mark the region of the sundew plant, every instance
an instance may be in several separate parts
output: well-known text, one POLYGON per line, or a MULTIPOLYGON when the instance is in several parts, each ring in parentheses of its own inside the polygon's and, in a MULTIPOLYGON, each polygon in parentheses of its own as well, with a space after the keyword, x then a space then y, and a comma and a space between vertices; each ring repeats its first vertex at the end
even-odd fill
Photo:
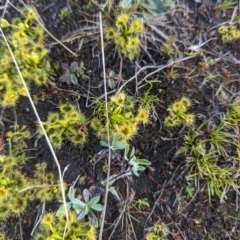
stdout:
POLYGON ((108 119, 106 119, 105 114, 104 102, 99 101, 95 108, 95 117, 91 121, 91 126, 101 140, 106 140, 107 138, 106 128, 108 125, 110 133, 110 137, 113 138, 114 134, 118 133, 122 140, 127 140, 133 137, 137 132, 140 124, 146 124, 149 119, 149 112, 150 110, 141 105, 138 109, 133 99, 129 96, 123 92, 118 93, 109 98, 108 104, 109 106, 108 119))
MULTIPOLYGON (((32 83, 39 85, 45 84, 47 82, 48 76, 51 70, 50 64, 46 57, 48 52, 43 43, 45 37, 43 28, 36 22, 37 15, 33 9, 29 8, 28 10, 24 9, 21 10, 22 14, 10 23, 5 19, 0 19, 0 26, 5 32, 11 48, 19 67, 23 77, 28 85, 32 83)), ((20 77, 12 59, 11 55, 5 43, 1 39, 0 53, 1 51, 0 68, 0 104, 3 106, 11 106, 15 105, 20 95, 21 96, 27 96, 26 90, 22 84, 20 77)))
POLYGON ((143 31, 144 29, 142 21, 138 19, 131 20, 128 14, 126 13, 121 13, 117 18, 114 26, 111 26, 106 29, 106 38, 113 41, 115 45, 117 50, 125 56, 132 60, 138 55, 139 51, 140 35, 143 31))

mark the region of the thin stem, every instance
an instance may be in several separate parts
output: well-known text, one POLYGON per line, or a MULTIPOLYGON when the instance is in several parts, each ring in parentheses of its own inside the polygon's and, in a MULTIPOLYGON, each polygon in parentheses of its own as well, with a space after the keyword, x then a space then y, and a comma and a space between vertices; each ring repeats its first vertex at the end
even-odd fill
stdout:
MULTIPOLYGON (((110 140, 109 126, 108 125, 106 126, 107 130, 107 134, 108 150, 108 167, 106 185, 105 196, 103 212, 102 213, 102 218, 99 235, 99 240, 102 240, 102 237, 105 219, 106 212, 107 206, 108 195, 109 187, 110 169, 111 159, 110 140)), ((106 78, 105 61, 104 49, 103 38, 102 16, 101 12, 100 11, 99 13, 100 29, 101 44, 102 56, 103 71, 104 87, 105 104, 106 112, 106 118, 108 121, 108 113, 107 94, 107 82, 106 78)))

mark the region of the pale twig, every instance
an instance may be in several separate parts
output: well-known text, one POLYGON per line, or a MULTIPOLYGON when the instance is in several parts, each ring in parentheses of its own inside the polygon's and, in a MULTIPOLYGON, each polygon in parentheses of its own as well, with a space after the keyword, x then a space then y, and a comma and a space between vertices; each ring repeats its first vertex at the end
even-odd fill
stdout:
POLYGON ((42 188, 51 187, 58 186, 58 184, 43 184, 39 185, 36 185, 27 187, 18 191, 18 193, 20 193, 33 189, 38 188, 42 188))
POLYGON ((152 72, 146 75, 142 80, 138 82, 138 86, 149 77, 160 71, 177 63, 188 60, 195 57, 197 55, 196 53, 193 55, 182 58, 177 59, 174 61, 172 61, 164 65, 160 65, 156 66, 152 65, 143 67, 132 77, 123 83, 119 89, 118 89, 117 93, 119 93, 125 86, 139 75, 142 71, 150 69, 157 69, 152 72))
POLYGON ((23 240, 23 236, 22 227, 22 220, 20 214, 18 214, 19 222, 20 238, 22 240, 23 240))
POLYGON ((1 7, 2 10, 3 8, 3 12, 1 18, 3 18, 6 12, 7 7, 9 3, 9 0, 5 0, 7 1, 5 2, 4 6, 1 7))
POLYGON ((37 218, 36 218, 34 226, 32 230, 31 235, 32 237, 34 234, 36 229, 40 223, 43 215, 45 211, 45 202, 44 200, 42 207, 40 215, 39 214, 39 210, 38 213, 37 218))
POLYGON ((15 57, 9 45, 4 33, 3 32, 1 28, 0 27, 0 32, 5 42, 13 61, 18 73, 23 85, 25 89, 30 103, 36 117, 39 125, 44 135, 48 145, 58 169, 59 178, 61 189, 62 194, 63 202, 64 207, 66 216, 66 224, 64 233, 63 238, 64 239, 69 221, 68 212, 66 202, 65 192, 63 180, 62 176, 61 167, 58 160, 54 150, 53 148, 46 132, 39 116, 36 108, 33 101, 29 91, 26 83, 23 77, 20 69, 17 62, 15 57))
POLYGON ((104 95, 109 95, 109 94, 117 92, 116 91, 116 89, 112 90, 108 92, 103 94, 97 98, 98 99, 94 101, 90 104, 86 106, 88 108, 95 104, 97 101, 102 99, 106 96, 104 95))
MULTIPOLYGON (((104 208, 103 208, 101 224, 99 234, 99 240, 102 240, 102 237, 105 219, 106 212, 107 206, 108 195, 109 185, 110 171, 111 159, 110 140, 109 126, 108 125, 106 126, 107 134, 108 150, 108 167, 107 176, 105 193, 104 208)), ((102 56, 103 72, 104 86, 105 100, 106 116, 107 122, 108 120, 108 111, 107 92, 107 82, 106 78, 105 61, 104 47, 103 32, 102 20, 102 16, 101 12, 99 12, 100 30, 101 44, 102 56)))

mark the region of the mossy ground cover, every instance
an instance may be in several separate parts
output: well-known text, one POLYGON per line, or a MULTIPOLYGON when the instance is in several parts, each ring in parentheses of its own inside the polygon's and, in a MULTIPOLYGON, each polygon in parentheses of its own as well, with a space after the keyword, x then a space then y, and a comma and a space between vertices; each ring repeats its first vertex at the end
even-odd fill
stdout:
MULTIPOLYGON (((70 210, 69 219, 71 226, 66 231, 65 239, 96 239, 101 235, 100 239, 238 239, 240 234, 239 197, 239 164, 240 158, 239 137, 240 109, 239 93, 240 89, 239 78, 239 9, 237 3, 229 1, 173 1, 170 7, 162 8, 153 1, 132 5, 124 1, 110 1, 105 4, 93 1, 24 1, 29 6, 33 6, 38 16, 38 24, 25 21, 23 26, 18 20, 13 23, 22 29, 13 28, 13 33, 2 25, 3 32, 8 36, 18 61, 24 59, 20 68, 29 85, 30 92, 39 115, 53 144, 63 175, 67 206, 70 210), (102 13, 108 114, 105 107, 103 69, 101 46, 99 9, 102 13), (106 197, 106 182, 108 169, 110 184, 105 219, 100 209, 106 197), (47 28, 44 39, 37 38, 30 30, 35 30, 40 22, 47 28), (35 54, 25 35, 39 43, 41 54, 35 54), (22 43, 11 42, 20 30, 24 31, 22 43), (43 70, 47 72, 42 85, 37 81, 43 70), (96 223, 96 218, 100 225, 104 222, 103 233, 100 227, 94 228, 92 223, 96 223), (29 49, 21 59, 19 47, 29 49), (74 186, 76 193, 69 193, 69 186, 74 186), (111 151, 110 168, 108 167, 109 151, 111 151), (109 128, 110 142, 106 142, 109 128)), ((55 215, 62 203, 58 169, 46 142, 25 92, 20 87, 19 76, 1 37, 1 58, 9 61, 1 61, 0 80, 0 160, 1 167, 0 190, 0 231, 2 239, 28 239, 61 239, 67 219, 55 215), (10 91, 15 98, 8 102, 6 91, 10 91), (7 79, 6 72, 14 80, 7 79)), ((16 10, 26 8, 22 1, 10 1, 1 10, 4 18, 10 23, 21 14, 16 10)))

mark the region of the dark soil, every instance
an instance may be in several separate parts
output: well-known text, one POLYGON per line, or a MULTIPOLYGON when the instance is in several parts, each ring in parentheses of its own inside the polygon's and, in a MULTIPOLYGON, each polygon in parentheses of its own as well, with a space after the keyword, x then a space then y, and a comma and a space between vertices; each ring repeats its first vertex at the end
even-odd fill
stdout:
MULTIPOLYGON (((175 155, 182 143, 187 130, 179 128, 169 129, 163 125, 163 120, 168 114, 167 109, 170 104, 183 96, 187 96, 191 99, 193 104, 191 111, 200 117, 195 120, 201 122, 200 114, 206 119, 212 118, 217 110, 224 111, 224 107, 219 103, 222 97, 217 93, 222 83, 230 91, 239 97, 239 61, 232 60, 240 58, 239 39, 230 44, 222 42, 216 26, 231 19, 233 9, 223 11, 216 8, 216 1, 177 1, 177 7, 158 20, 158 28, 166 34, 176 38, 175 43, 182 54, 175 53, 170 56, 156 50, 156 43, 150 40, 146 43, 154 63, 143 50, 136 62, 123 59, 122 74, 124 81, 135 75, 135 69, 138 63, 141 67, 151 65, 162 66, 189 53, 189 47, 214 38, 203 46, 204 53, 164 69, 149 77, 160 81, 153 85, 152 94, 157 94, 159 101, 151 118, 150 123, 141 128, 138 133, 130 142, 137 150, 140 157, 151 161, 151 166, 138 177, 126 178, 117 181, 113 184, 122 199, 119 203, 113 196, 109 194, 104 230, 102 239, 112 239, 116 240, 129 239, 143 239, 148 230, 157 222, 162 224, 166 233, 165 238, 178 240, 183 239, 193 240, 208 239, 239 239, 240 233, 240 221, 238 209, 238 197, 235 191, 230 190, 226 202, 220 203, 219 197, 213 197, 210 204, 207 192, 202 182, 197 194, 193 191, 193 196, 189 196, 186 189, 188 185, 186 178, 188 172, 185 165, 185 155, 175 155), (228 53, 227 57, 222 59, 217 63, 208 68, 200 67, 202 63, 211 58, 215 59, 228 53), (148 202, 150 207, 143 207, 140 211, 134 201, 145 198, 148 202), (176 79, 169 79, 169 73, 174 66, 179 71, 176 79), (213 80, 205 81, 209 73, 220 75, 213 80), (116 225, 120 214, 123 219, 116 225), (127 201, 128 203, 124 213, 122 211, 127 201), (132 224, 128 219, 132 215, 132 224)), ((36 106, 41 120, 46 120, 49 112, 57 110, 59 103, 71 102, 79 107, 90 120, 93 115, 93 108, 88 106, 93 102, 88 97, 88 89, 91 96, 100 97, 104 92, 103 81, 101 77, 102 67, 101 48, 99 31, 95 24, 89 20, 98 21, 96 6, 87 1, 44 0, 31 2, 36 8, 46 27, 58 40, 64 40, 87 27, 96 27, 90 36, 82 37, 82 47, 79 51, 79 38, 65 43, 77 56, 76 58, 49 37, 48 44, 50 50, 49 57, 53 65, 60 66, 55 77, 56 88, 50 86, 38 87, 32 86, 31 93, 38 101, 36 106), (62 73, 61 63, 69 63, 73 61, 83 62, 88 79, 78 79, 79 86, 73 85, 69 86, 57 80, 62 73), (60 9, 68 6, 72 8, 72 13, 63 19, 59 17, 60 9)), ((105 194, 104 187, 100 184, 107 176, 104 170, 107 162, 107 156, 96 162, 93 161, 102 148, 92 130, 88 128, 88 142, 82 146, 74 147, 70 142, 65 141, 62 147, 56 151, 62 170, 69 165, 63 181, 70 185, 80 175, 79 181, 76 185, 77 190, 80 194, 85 188, 91 189, 94 194, 100 194, 103 202, 105 194)), ((45 139, 41 138, 37 143, 36 150, 27 153, 35 158, 29 161, 24 169, 30 176, 35 164, 43 161, 47 162, 47 170, 58 176, 56 167, 45 139)), ((25 125, 34 134, 37 128, 36 119, 27 98, 22 98, 16 106, 17 120, 18 124, 25 125)), ((31 239, 31 234, 40 204, 39 202, 31 205, 26 213, 21 216, 21 226, 23 239, 31 239)), ((126 85, 124 91, 131 95, 143 96, 148 87, 143 87, 144 81, 138 87, 136 92, 136 81, 140 81, 153 70, 149 68, 139 74, 135 80, 126 85)), ((106 68, 119 73, 120 61, 117 54, 113 55, 115 46, 107 45, 105 50, 106 58, 106 68)), ((19 218, 9 218, 2 227, 13 239, 20 239, 19 224, 19 218)), ((121 168, 117 161, 112 160, 111 175, 119 173, 121 168)), ((61 203, 54 202, 46 206, 46 211, 56 211, 61 203)), ((30 149, 34 147, 35 138, 30 138, 27 143, 30 149)), ((10 18, 16 14, 10 6, 6 17, 10 18)), ((13 121, 11 109, 4 115, 8 120, 13 121)), ((11 127, 11 122, 4 122, 6 129, 11 127)), ((150 28, 146 30, 159 38, 150 28)), ((15 1, 15 6, 20 7, 21 3, 15 1)), ((158 49, 162 44, 157 43, 158 49)))

